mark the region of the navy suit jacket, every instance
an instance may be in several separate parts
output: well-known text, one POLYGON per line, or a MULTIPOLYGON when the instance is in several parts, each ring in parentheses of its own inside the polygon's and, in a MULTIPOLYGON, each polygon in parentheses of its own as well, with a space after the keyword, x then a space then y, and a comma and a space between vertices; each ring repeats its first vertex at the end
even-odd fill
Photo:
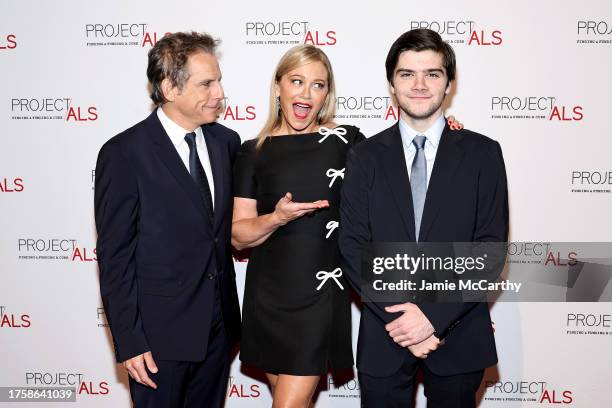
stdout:
MULTIPOLYGON (((418 242, 506 242, 508 233, 508 208, 506 175, 501 149, 498 143, 482 135, 467 130, 451 131, 447 124, 442 134, 427 192, 418 242)), ((362 246, 368 242, 415 242, 414 217, 410 184, 398 123, 357 145, 349 152, 342 191, 339 244, 343 259, 343 273, 359 292, 362 246)), ((418 304, 438 333, 445 335, 445 344, 430 354, 424 362, 432 372, 441 375, 450 375, 475 371, 497 363, 497 356, 487 303, 419 303, 418 304)), ((383 326, 401 315, 388 313, 383 309, 387 304, 365 301, 361 319, 358 346, 358 367, 362 372, 375 376, 389 376, 396 372, 402 363, 415 357, 406 349, 395 344, 383 326)))
POLYGON ((117 361, 121 362, 150 350, 156 359, 184 361, 202 361, 206 356, 215 292, 215 280, 219 284, 224 323, 230 347, 239 339, 240 316, 230 242, 233 199, 231 172, 233 159, 240 145, 240 139, 237 133, 217 123, 202 125, 214 178, 214 221, 212 227, 207 218, 203 198, 154 111, 151 115, 141 122, 112 138, 101 148, 96 167, 95 198, 95 217, 98 234, 97 255, 99 265, 101 296, 112 335, 117 361))

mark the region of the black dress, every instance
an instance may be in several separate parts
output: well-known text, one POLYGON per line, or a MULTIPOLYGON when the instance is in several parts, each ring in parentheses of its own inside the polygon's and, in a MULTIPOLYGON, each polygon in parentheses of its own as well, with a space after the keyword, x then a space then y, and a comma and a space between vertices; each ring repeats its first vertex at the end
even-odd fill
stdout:
POLYGON ((341 273, 337 243, 340 189, 348 150, 354 144, 364 139, 358 128, 351 126, 340 126, 330 131, 321 130, 315 133, 269 137, 256 152, 255 139, 244 142, 237 156, 234 169, 235 188, 233 196, 256 199, 258 214, 272 213, 278 200, 290 191, 295 202, 309 202, 326 199, 331 206, 306 215, 278 228, 266 241, 252 250, 247 269, 242 313, 243 323, 240 357, 241 361, 258 367, 269 373, 299 375, 320 375, 327 372, 329 364, 334 371, 352 366, 350 288, 341 273))

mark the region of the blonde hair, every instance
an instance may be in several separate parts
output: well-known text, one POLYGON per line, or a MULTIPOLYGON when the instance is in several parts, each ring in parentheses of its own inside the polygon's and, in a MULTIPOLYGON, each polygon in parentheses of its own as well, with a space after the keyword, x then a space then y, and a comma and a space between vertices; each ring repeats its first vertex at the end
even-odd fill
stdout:
POLYGON ((330 61, 324 52, 320 49, 312 45, 307 44, 303 44, 291 48, 286 52, 280 60, 275 70, 270 89, 269 110, 269 114, 264 126, 257 136, 256 148, 259 149, 260 147, 273 130, 277 129, 282 124, 282 115, 280 110, 277 105, 275 94, 275 85, 279 83, 284 75, 290 71, 313 62, 321 62, 326 68, 328 75, 328 93, 325 101, 317 117, 317 123, 320 124, 329 122, 333 119, 335 112, 335 100, 336 98, 334 77, 330 61))

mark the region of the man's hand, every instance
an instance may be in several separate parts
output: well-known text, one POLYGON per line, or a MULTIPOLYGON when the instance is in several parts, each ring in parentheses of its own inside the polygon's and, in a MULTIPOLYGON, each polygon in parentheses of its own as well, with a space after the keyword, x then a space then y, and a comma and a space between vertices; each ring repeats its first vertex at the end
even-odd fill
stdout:
POLYGON ((157 385, 151 380, 147 373, 147 369, 153 373, 157 373, 158 369, 150 351, 144 353, 127 360, 122 363, 127 370, 130 376, 137 382, 150 387, 156 390, 157 385))
POLYGON ((425 359, 430 353, 434 351, 440 346, 444 344, 444 340, 440 341, 437 337, 432 334, 429 338, 421 342, 407 347, 410 352, 417 358, 425 359))
POLYGON ((385 328, 389 334, 399 346, 406 347, 420 343, 429 338, 435 332, 434 328, 430 322, 420 309, 414 303, 405 303, 386 307, 385 310, 390 313, 403 312, 402 316, 399 317, 386 325, 385 328))

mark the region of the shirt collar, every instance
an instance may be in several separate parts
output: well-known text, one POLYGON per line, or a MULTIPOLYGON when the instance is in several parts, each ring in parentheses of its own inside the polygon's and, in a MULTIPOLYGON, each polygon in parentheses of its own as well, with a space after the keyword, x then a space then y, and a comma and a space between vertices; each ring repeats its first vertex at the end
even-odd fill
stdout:
POLYGON ((424 132, 418 132, 410 127, 401 117, 399 121, 399 126, 402 142, 405 148, 412 146, 412 141, 416 135, 425 135, 427 138, 427 143, 431 143, 434 148, 437 148, 443 131, 445 127, 445 120, 444 115, 440 115, 437 120, 433 123, 431 127, 424 132))
MULTIPOLYGON (((157 107, 157 113, 158 117, 164 129, 175 147, 179 146, 185 141, 184 139, 186 134, 190 133, 175 122, 167 116, 161 107, 157 107)), ((202 140, 203 135, 201 127, 198 127, 192 131, 196 133, 196 144, 199 145, 199 141, 202 140)))

